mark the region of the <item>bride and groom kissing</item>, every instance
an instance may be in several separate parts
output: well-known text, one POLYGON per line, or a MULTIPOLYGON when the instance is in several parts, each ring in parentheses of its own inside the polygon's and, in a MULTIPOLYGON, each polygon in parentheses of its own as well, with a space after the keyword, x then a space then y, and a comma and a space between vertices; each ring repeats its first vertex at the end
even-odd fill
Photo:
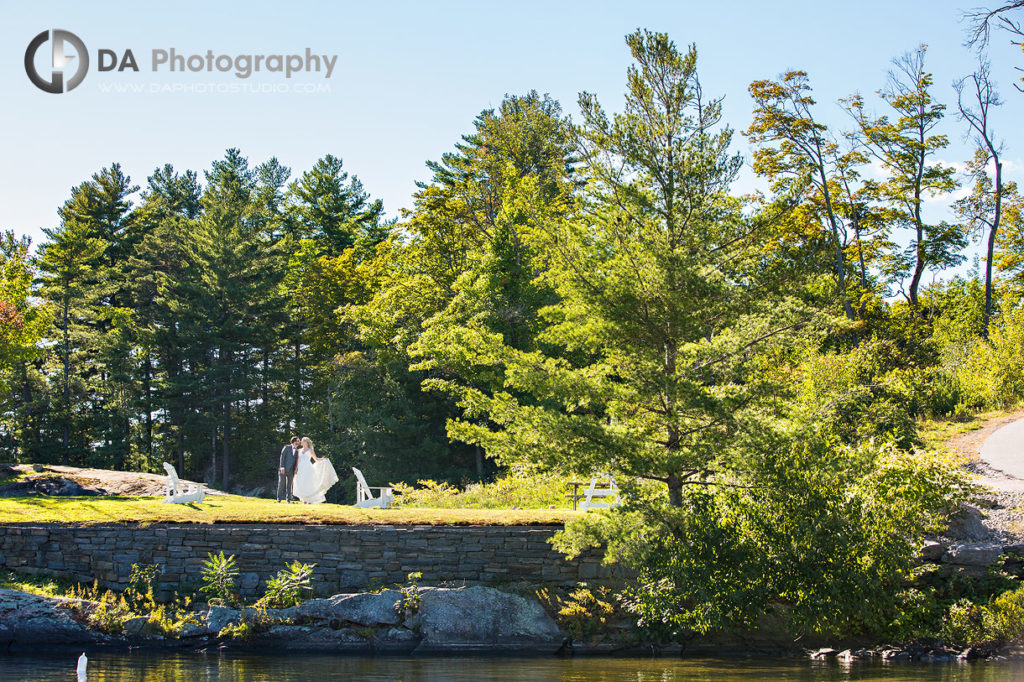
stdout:
POLYGON ((280 454, 278 476, 277 501, 290 502, 294 499, 310 504, 325 502, 326 491, 340 479, 329 459, 317 457, 312 441, 307 437, 292 437, 290 443, 284 446, 280 454))

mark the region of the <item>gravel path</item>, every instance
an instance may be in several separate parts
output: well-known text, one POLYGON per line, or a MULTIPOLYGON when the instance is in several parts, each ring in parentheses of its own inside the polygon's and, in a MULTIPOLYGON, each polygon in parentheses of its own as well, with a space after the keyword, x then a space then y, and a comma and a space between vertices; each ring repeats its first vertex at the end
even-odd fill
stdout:
POLYGON ((962 519, 950 528, 950 535, 957 539, 975 541, 989 540, 1012 543, 1024 541, 1024 433, 1024 415, 1019 412, 989 422, 982 428, 954 439, 950 444, 971 460, 966 468, 979 476, 978 482, 989 490, 979 498, 980 509, 969 508, 962 519))

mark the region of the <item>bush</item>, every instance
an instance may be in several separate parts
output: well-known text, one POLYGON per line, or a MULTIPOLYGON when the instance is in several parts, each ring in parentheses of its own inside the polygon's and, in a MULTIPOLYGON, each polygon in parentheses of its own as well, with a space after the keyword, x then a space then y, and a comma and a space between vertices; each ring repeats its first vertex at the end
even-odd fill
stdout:
POLYGON ((531 509, 555 507, 566 508, 570 504, 566 496, 568 478, 559 474, 535 472, 518 472, 500 478, 490 483, 471 483, 461 490, 447 483, 430 480, 417 481, 419 487, 402 484, 391 484, 399 494, 396 498, 396 506, 440 508, 478 508, 487 509, 516 508, 531 509))
POLYGON ((853 447, 795 441, 788 449, 768 441, 757 459, 748 460, 744 478, 720 479, 717 485, 685 487, 681 507, 668 506, 665 495, 629 495, 623 509, 571 520, 556 538, 556 548, 570 554, 604 542, 608 559, 622 559, 638 573, 624 591, 623 606, 636 617, 639 626, 657 633, 662 639, 677 639, 696 633, 756 628, 763 616, 780 620, 794 635, 813 632, 845 636, 888 634, 898 616, 900 629, 917 629, 928 604, 915 604, 903 593, 914 574, 917 551, 925 534, 941 526, 951 505, 958 505, 970 492, 965 473, 939 454, 901 451, 892 444, 866 443, 853 447))
POLYGON ((984 632, 983 613, 982 608, 976 605, 966 598, 956 602, 949 607, 941 625, 940 636, 946 643, 956 646, 974 645, 980 643, 986 639, 984 632))
POLYGON ((904 366, 899 347, 892 341, 874 339, 865 341, 855 348, 843 354, 813 353, 797 368, 791 388, 793 395, 791 406, 793 418, 812 431, 815 439, 850 444, 881 437, 893 440, 902 447, 908 447, 916 441, 915 415, 921 410, 920 386, 924 380, 923 371, 913 366, 904 366))
POLYGON ((316 564, 303 564, 295 560, 291 565, 279 571, 275 577, 268 580, 264 596, 257 602, 257 606, 264 606, 270 608, 285 608, 298 605, 309 598, 313 591, 312 582, 312 574, 316 564))
POLYGON ((590 638, 604 630, 608 625, 609 620, 615 613, 615 608, 610 599, 610 590, 605 587, 598 587, 592 590, 585 584, 580 584, 568 594, 567 598, 556 597, 554 605, 558 608, 556 616, 559 624, 573 640, 580 641, 590 638))
POLYGON ((407 584, 400 587, 401 597, 395 606, 396 612, 400 618, 405 619, 419 612, 422 600, 422 596, 420 592, 419 582, 422 578, 422 572, 412 572, 407 575, 407 584))
POLYGON ((966 402, 977 407, 1007 408, 1018 403, 1024 398, 1024 308, 1017 307, 992 320, 988 341, 978 338, 972 342, 962 355, 955 358, 948 368, 963 388, 966 402))
POLYGON ((208 558, 203 563, 201 574, 203 584, 200 590, 207 594, 210 603, 219 602, 223 604, 234 604, 239 600, 234 579, 238 576, 235 556, 225 556, 222 550, 218 555, 208 554, 208 558))
POLYGON ((986 633, 992 638, 1002 642, 1008 642, 1020 639, 1024 634, 1024 586, 1013 591, 1007 591, 996 597, 988 606, 984 608, 983 617, 986 633))

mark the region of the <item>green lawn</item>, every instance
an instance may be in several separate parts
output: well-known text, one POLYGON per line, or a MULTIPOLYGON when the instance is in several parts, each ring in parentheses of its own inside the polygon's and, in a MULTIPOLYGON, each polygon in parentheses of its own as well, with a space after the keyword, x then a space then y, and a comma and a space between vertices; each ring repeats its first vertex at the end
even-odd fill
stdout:
POLYGON ((329 504, 307 505, 298 503, 286 504, 264 499, 230 496, 208 496, 202 504, 165 504, 158 498, 112 497, 29 497, 0 499, 0 523, 77 523, 86 524, 109 523, 281 523, 367 525, 385 524, 408 525, 536 525, 559 524, 580 513, 562 509, 528 509, 520 510, 424 508, 360 509, 349 506, 329 504))

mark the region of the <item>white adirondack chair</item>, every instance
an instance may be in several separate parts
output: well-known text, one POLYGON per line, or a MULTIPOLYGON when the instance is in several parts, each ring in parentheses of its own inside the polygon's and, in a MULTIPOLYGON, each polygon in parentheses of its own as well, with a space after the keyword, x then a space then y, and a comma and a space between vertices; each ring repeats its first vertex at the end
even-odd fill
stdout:
POLYGON ((391 487, 372 487, 368 486, 362 472, 353 466, 353 471, 356 478, 357 488, 357 501, 354 506, 361 508, 369 508, 378 507, 382 509, 387 509, 394 499, 391 487), (379 490, 379 494, 375 497, 372 490, 379 490))
POLYGON ((186 487, 178 477, 175 468, 170 463, 164 462, 163 466, 168 476, 166 487, 166 495, 163 502, 181 504, 197 502, 203 502, 205 498, 205 490, 203 485, 186 487))
POLYGON ((580 510, 585 511, 596 509, 604 509, 618 506, 622 503, 619 490, 612 476, 596 476, 591 479, 590 485, 585 491, 585 498, 580 504, 580 510), (614 498, 611 502, 605 501, 614 498))

